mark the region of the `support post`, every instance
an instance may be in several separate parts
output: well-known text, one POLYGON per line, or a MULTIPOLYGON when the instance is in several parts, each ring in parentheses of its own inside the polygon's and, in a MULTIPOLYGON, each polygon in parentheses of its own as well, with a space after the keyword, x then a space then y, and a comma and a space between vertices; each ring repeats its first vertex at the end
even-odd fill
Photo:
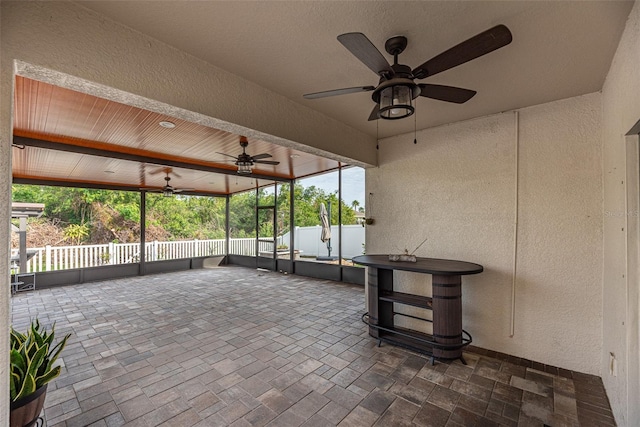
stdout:
POLYGON ((27 252, 26 237, 27 217, 20 217, 19 220, 19 273, 27 273, 27 252))
POLYGON ((288 273, 293 274, 295 271, 295 214, 294 209, 295 191, 295 180, 290 180, 290 198, 289 202, 290 206, 289 224, 290 232, 290 241, 289 245, 290 249, 290 261, 291 259, 290 268, 288 273))
POLYGON ((139 269, 139 275, 145 275, 146 271, 146 206, 146 191, 141 191, 140 194, 140 234, 139 269))
POLYGON ((230 213, 230 196, 226 194, 225 217, 225 237, 226 235, 225 244, 225 264, 228 264, 228 259, 230 248, 230 238, 229 227, 230 223, 229 219, 230 213))
MULTIPOLYGON (((339 265, 342 265, 342 164, 340 164, 338 171, 338 241, 338 255, 339 265)), ((343 272, 341 267, 340 270, 340 280, 342 281, 343 272)))

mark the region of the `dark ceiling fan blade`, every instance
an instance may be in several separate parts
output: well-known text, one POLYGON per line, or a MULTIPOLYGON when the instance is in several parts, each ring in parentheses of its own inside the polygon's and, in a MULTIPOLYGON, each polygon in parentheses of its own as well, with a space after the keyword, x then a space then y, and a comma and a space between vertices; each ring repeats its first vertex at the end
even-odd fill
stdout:
POLYGON ((216 154, 218 154, 230 157, 235 159, 238 157, 236 156, 235 156, 219 152, 216 152, 216 154))
POLYGON ((379 106, 380 105, 376 104, 370 115, 368 119, 368 121, 378 120, 379 118, 379 106))
POLYGON ((172 169, 165 167, 161 167, 154 170, 148 172, 150 176, 151 175, 155 175, 161 173, 169 173, 166 171, 170 171, 172 169))
POLYGON ((262 153, 254 156, 250 156, 252 157, 252 160, 257 160, 272 157, 272 155, 267 153, 262 153))
POLYGON ((361 92, 365 92, 374 90, 376 88, 373 86, 359 86, 361 87, 356 87, 337 89, 326 91, 306 94, 302 96, 306 99, 315 99, 327 97, 347 94, 361 92))
POLYGON ((181 175, 174 171, 174 169, 170 167, 163 167, 159 168, 155 169, 157 170, 149 171, 150 176, 151 175, 155 175, 161 173, 167 174, 167 176, 169 175, 173 175, 178 178, 181 178, 181 175))
POLYGON ((254 163, 265 164, 273 165, 277 165, 281 163, 278 161, 260 160, 254 160, 254 163))
POLYGON ((384 56, 372 43, 364 34, 356 32, 351 33, 346 33, 338 36, 337 39, 342 44, 357 58, 375 73, 380 76, 384 74, 393 74, 393 70, 384 56))
POLYGON ((457 45, 429 60, 414 69, 412 73, 416 79, 421 79, 431 76, 470 61, 507 45, 512 41, 512 34, 506 26, 502 25, 498 25, 475 36, 457 45))
POLYGON ((429 84, 419 84, 421 91, 420 96, 448 102, 451 102, 461 104, 466 102, 472 98, 477 92, 472 90, 457 87, 429 84))

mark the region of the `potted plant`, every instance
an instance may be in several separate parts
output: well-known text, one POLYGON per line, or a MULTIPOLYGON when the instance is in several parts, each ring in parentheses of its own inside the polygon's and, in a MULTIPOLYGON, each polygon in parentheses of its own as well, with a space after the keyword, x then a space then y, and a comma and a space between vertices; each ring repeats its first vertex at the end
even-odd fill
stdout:
POLYGON ((61 373, 61 366, 53 366, 65 346, 67 341, 71 334, 67 335, 54 346, 55 328, 55 323, 49 332, 36 318, 31 324, 27 332, 23 334, 11 327, 10 344, 10 427, 25 427, 35 425, 43 408, 46 394, 47 384, 61 373))

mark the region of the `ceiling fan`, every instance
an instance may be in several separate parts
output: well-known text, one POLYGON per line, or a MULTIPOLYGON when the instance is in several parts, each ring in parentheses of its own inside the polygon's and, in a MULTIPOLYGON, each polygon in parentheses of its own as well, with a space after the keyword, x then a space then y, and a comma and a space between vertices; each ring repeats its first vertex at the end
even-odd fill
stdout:
POLYGON ((182 176, 177 173, 170 167, 164 167, 158 169, 154 171, 149 172, 150 175, 154 175, 160 173, 165 173, 166 175, 164 179, 166 183, 162 189, 152 188, 143 188, 143 190, 155 192, 161 192, 164 197, 171 197, 175 194, 185 191, 190 191, 194 189, 190 188, 176 188, 170 185, 170 181, 171 179, 170 174, 172 174, 179 179, 182 176))
POLYGON ((352 93, 373 91, 372 98, 376 105, 369 117, 368 121, 380 119, 395 120, 407 117, 414 113, 413 101, 419 96, 455 103, 464 103, 475 95, 477 91, 456 87, 422 83, 416 84, 413 80, 421 80, 470 61, 507 45, 512 41, 512 34, 505 25, 497 25, 457 45, 425 62, 412 70, 409 66, 398 63, 398 55, 402 53, 407 45, 407 38, 403 36, 395 36, 386 41, 384 50, 395 58, 392 66, 364 34, 355 32, 338 35, 338 40, 357 58, 380 77, 378 86, 362 86, 318 92, 303 95, 305 99, 315 99, 352 93))
POLYGON ((230 155, 224 153, 218 152, 216 153, 236 159, 234 163, 238 166, 238 174, 250 174, 255 163, 261 164, 278 165, 280 161, 262 160, 273 156, 271 154, 265 153, 259 154, 252 156, 246 153, 246 148, 248 145, 248 141, 246 137, 242 136, 240 138, 240 145, 244 151, 237 156, 230 155))

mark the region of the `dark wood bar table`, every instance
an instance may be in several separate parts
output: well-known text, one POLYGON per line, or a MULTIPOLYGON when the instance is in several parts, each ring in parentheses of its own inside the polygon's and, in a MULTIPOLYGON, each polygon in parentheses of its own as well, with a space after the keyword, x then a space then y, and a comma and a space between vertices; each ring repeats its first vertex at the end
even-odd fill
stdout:
POLYGON ((379 340, 379 344, 383 341, 396 345, 409 348, 432 356, 432 364, 434 358, 443 359, 459 359, 466 364, 462 356, 463 347, 471 343, 472 338, 462 327, 461 276, 482 273, 483 266, 473 263, 454 260, 426 258, 417 258, 415 262, 390 261, 388 255, 361 255, 353 258, 353 262, 368 267, 368 296, 369 312, 363 315, 363 321, 369 325, 369 334, 379 340), (393 270, 432 274, 432 297, 428 297, 395 291, 393 284, 393 270), (394 321, 395 316, 404 316, 419 320, 433 323, 433 335, 409 329, 395 326, 394 321), (432 310, 433 321, 393 311, 395 303, 432 310))

